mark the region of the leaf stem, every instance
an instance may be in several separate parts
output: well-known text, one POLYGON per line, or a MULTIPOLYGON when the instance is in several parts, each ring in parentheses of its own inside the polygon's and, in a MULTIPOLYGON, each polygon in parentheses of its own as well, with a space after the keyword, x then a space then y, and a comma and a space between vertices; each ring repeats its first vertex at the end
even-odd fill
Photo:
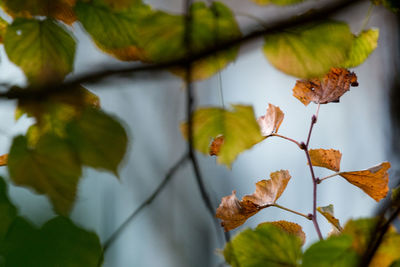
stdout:
POLYGON ((275 133, 273 133, 265 137, 266 138, 274 136, 277 137, 288 140, 289 141, 294 143, 300 148, 302 148, 301 144, 297 141, 291 138, 275 133))
POLYGON ((330 178, 334 177, 341 174, 341 172, 337 172, 337 173, 332 174, 322 178, 318 179, 317 178, 317 183, 319 184, 323 181, 330 178))
POLYGON ((275 203, 276 204, 272 204, 271 206, 279 208, 287 211, 298 215, 303 217, 309 220, 312 220, 312 216, 307 215, 296 211, 282 206, 275 203))
POLYGON ((374 4, 371 2, 367 12, 367 14, 363 21, 362 27, 361 28, 360 33, 365 30, 366 27, 372 15, 373 7, 374 9, 374 4))

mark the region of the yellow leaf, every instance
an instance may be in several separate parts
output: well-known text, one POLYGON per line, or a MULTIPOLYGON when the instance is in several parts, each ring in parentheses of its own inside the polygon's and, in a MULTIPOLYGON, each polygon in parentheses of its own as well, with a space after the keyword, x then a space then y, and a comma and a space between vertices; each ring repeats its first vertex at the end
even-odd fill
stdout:
POLYGON ((339 102, 339 98, 345 93, 349 90, 350 86, 358 86, 357 77, 354 73, 342 68, 331 68, 330 72, 323 77, 322 81, 317 78, 306 80, 298 80, 293 90, 293 95, 298 99, 306 106, 312 101, 318 104, 326 104, 332 102, 339 102))
POLYGON ((274 204, 276 200, 280 197, 291 177, 287 170, 281 170, 270 174, 271 179, 267 180, 263 180, 256 183, 256 191, 251 195, 245 195, 240 202, 236 195, 234 190, 231 195, 223 197, 221 203, 216 212, 216 217, 222 220, 221 225, 224 227, 225 231, 229 231, 243 224, 247 219, 255 214, 262 209, 270 206, 274 204))
POLYGON ((389 162, 384 162, 376 166, 370 168, 366 170, 350 172, 343 172, 339 174, 344 178, 350 183, 360 188, 367 194, 377 201, 377 202, 386 197, 387 193, 389 189, 388 185, 389 177, 387 171, 391 166, 389 162))
POLYGON ((340 225, 339 220, 335 217, 334 216, 334 208, 332 204, 324 207, 318 207, 317 210, 333 225, 338 231, 342 231, 342 227, 340 225))
POLYGON ((266 222, 259 224, 258 227, 263 225, 270 224, 276 226, 282 230, 283 230, 292 235, 294 235, 300 238, 302 242, 302 244, 303 246, 306 240, 306 236, 300 225, 296 223, 290 222, 283 220, 279 220, 281 221, 266 222))
POLYGON ((269 104, 265 116, 262 116, 257 119, 257 121, 259 125, 263 136, 267 136, 273 133, 277 133, 280 126, 284 118, 284 114, 280 109, 280 108, 271 104, 269 104))
POLYGON ((323 167, 337 172, 340 171, 340 163, 342 154, 338 150, 330 149, 329 150, 325 149, 312 149, 308 151, 311 159, 311 162, 313 166, 323 167))

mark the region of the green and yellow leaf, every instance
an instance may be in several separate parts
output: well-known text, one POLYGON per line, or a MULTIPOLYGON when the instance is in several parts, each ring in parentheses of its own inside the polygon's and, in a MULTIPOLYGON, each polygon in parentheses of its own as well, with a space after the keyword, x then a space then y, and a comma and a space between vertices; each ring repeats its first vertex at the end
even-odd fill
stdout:
POLYGON ((286 232, 295 236, 299 237, 302 242, 302 244, 303 246, 306 240, 306 236, 302 228, 299 224, 283 220, 281 220, 279 221, 265 222, 258 225, 259 226, 265 225, 266 224, 270 224, 276 226, 282 230, 286 232))
POLYGON ((17 210, 15 206, 11 203, 8 197, 7 186, 3 178, 1 176, 0 179, 0 245, 6 234, 10 226, 16 217, 17 215, 17 210))
POLYGON ((373 52, 377 48, 378 44, 379 34, 379 29, 370 29, 364 31, 357 36, 356 36, 354 40, 347 61, 343 65, 344 68, 353 68, 363 63, 373 52))

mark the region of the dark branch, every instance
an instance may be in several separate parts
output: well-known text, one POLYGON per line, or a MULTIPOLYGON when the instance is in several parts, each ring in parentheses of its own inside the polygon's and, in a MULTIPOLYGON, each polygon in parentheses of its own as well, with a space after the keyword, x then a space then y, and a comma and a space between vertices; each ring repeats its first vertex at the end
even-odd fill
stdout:
POLYGON ((40 99, 48 95, 73 88, 81 84, 88 84, 100 82, 112 76, 131 75, 135 73, 146 72, 155 72, 179 66, 185 66, 196 61, 213 55, 218 52, 252 41, 266 35, 281 32, 290 28, 325 19, 341 11, 350 6, 366 0, 341 0, 327 5, 320 9, 311 11, 299 16, 292 18, 272 23, 268 26, 261 30, 253 30, 242 37, 223 42, 197 53, 191 53, 190 56, 162 63, 154 64, 135 64, 132 66, 120 68, 110 67, 106 67, 102 70, 82 75, 69 81, 59 84, 53 84, 38 88, 13 89, 6 92, 0 93, 0 98, 17 99, 27 98, 40 99))

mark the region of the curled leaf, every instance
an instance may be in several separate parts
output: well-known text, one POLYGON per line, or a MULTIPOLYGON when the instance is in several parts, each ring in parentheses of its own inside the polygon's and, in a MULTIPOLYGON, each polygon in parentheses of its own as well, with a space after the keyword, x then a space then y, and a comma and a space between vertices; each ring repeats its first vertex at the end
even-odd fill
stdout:
POLYGON ((340 175, 344 178, 350 183, 358 187, 371 197, 378 202, 382 199, 385 198, 389 189, 388 185, 389 177, 387 171, 391 166, 389 162, 383 162, 383 163, 365 170, 350 172, 341 172, 340 175))
POLYGON ((340 225, 339 220, 335 217, 334 216, 334 208, 332 204, 329 205, 324 207, 318 207, 317 210, 333 225, 338 231, 342 231, 342 227, 340 225))
POLYGON ((222 136, 217 136, 213 141, 210 146, 210 150, 209 152, 210 156, 218 156, 220 150, 222 145, 223 145, 224 141, 224 137, 222 136))
POLYGON ((1 155, 0 158, 0 166, 4 166, 7 165, 8 161, 8 154, 3 154, 5 155, 1 155))
POLYGON ((300 238, 302 242, 302 244, 303 246, 306 240, 306 236, 302 228, 299 224, 283 220, 279 220, 281 221, 266 222, 259 224, 258 227, 269 224, 276 226, 282 230, 283 230, 289 234, 296 236, 300 238))
POLYGON ((298 80, 293 90, 293 96, 299 99, 306 107, 311 101, 318 104, 326 104, 332 102, 339 102, 340 97, 350 89, 350 86, 358 86, 357 77, 355 73, 342 68, 331 68, 330 72, 323 77, 322 82, 320 79, 316 78, 308 80, 298 80))
POLYGON ((234 190, 231 195, 223 197, 221 203, 216 212, 216 217, 222 220, 221 225, 224 227, 225 231, 229 231, 243 224, 247 219, 255 214, 260 210, 268 207, 274 204, 276 200, 280 197, 291 177, 287 170, 282 170, 270 174, 271 179, 267 180, 263 180, 256 183, 256 191, 251 195, 245 195, 240 202, 236 195, 234 190))
POLYGON ((313 166, 323 167, 337 172, 340 171, 340 163, 342 154, 338 150, 330 149, 329 150, 325 149, 311 149, 310 148, 309 153, 311 160, 311 162, 313 166))
POLYGON ((259 125, 263 136, 267 136, 273 133, 277 132, 284 118, 284 114, 279 107, 269 104, 265 116, 262 116, 257 119, 257 121, 259 125))

